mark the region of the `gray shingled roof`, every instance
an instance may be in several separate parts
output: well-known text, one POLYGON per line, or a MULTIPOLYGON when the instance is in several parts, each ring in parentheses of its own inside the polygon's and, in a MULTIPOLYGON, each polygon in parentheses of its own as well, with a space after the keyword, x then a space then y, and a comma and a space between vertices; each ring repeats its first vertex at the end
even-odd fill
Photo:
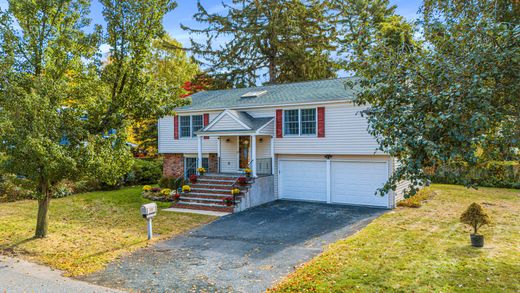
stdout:
POLYGON ((242 111, 228 110, 229 112, 246 125, 252 129, 248 130, 224 130, 226 131, 220 130, 216 130, 214 131, 210 130, 206 130, 207 126, 201 130, 196 133, 201 134, 216 132, 220 133, 221 132, 230 132, 228 131, 235 132, 247 132, 256 131, 274 119, 274 117, 265 117, 255 118, 247 113, 242 111))
POLYGON ((355 90, 345 86, 345 81, 353 78, 342 78, 340 79, 335 79, 271 85, 248 88, 243 88, 224 90, 205 91, 197 93, 191 96, 191 104, 177 109, 181 111, 186 110, 230 109, 253 106, 278 105, 297 103, 315 102, 345 100, 352 100, 355 96, 355 90), (242 98, 241 96, 252 91, 261 91, 264 90, 268 92, 257 97, 242 98))

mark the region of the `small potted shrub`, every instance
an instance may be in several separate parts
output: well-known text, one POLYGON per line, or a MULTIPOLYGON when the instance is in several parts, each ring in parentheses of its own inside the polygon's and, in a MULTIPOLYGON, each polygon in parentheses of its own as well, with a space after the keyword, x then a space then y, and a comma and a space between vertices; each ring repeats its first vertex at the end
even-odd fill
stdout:
POLYGON ((250 168, 246 168, 245 170, 244 168, 244 173, 247 175, 245 176, 249 178, 250 177, 251 177, 252 170, 250 168))
POLYGON ((182 188, 182 192, 184 193, 188 193, 192 190, 191 189, 189 185, 183 185, 182 188))
POLYGON ((476 203, 472 203, 461 216, 460 219, 461 222, 470 226, 473 228, 473 232, 470 236, 472 246, 477 247, 483 247, 484 243, 484 236, 479 234, 478 233, 478 229, 484 225, 490 224, 491 222, 490 218, 484 210, 480 205, 476 203))
POLYGON ((173 195, 173 200, 176 204, 180 199, 180 195, 181 194, 177 193, 173 195))
POLYGON ((161 190, 161 188, 157 187, 155 187, 151 189, 151 192, 155 193, 159 193, 161 190))
POLYGON ((229 196, 230 197, 225 197, 223 200, 223 201, 226 206, 232 206, 234 204, 234 200, 233 197, 229 196))
POLYGON ((237 183, 243 186, 248 184, 248 179, 245 177, 240 177, 237 179, 237 183))
POLYGON ((201 167, 202 168, 198 168, 197 171, 202 177, 206 172, 205 168, 201 167))
POLYGON ((197 182, 198 176, 195 174, 193 174, 189 176, 190 183, 195 184, 197 182))

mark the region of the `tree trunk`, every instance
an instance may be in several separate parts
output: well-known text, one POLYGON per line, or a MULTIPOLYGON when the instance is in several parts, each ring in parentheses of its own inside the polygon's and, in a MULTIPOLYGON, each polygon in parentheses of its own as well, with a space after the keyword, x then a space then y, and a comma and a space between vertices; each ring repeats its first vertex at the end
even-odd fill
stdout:
POLYGON ((42 198, 38 199, 38 209, 37 222, 35 236, 37 238, 43 238, 47 236, 48 226, 48 210, 50 202, 51 196, 48 190, 48 185, 43 183, 40 187, 40 191, 42 195, 42 198))

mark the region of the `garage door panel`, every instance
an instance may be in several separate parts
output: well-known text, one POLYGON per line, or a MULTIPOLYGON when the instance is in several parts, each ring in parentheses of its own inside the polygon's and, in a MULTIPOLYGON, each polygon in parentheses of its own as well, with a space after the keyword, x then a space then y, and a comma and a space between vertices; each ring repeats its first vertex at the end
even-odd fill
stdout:
POLYGON ((357 204, 363 205, 384 206, 388 206, 388 195, 382 197, 375 194, 376 190, 384 185, 388 177, 388 171, 386 162, 333 162, 331 164, 331 201, 334 203, 357 204))
POLYGON ((315 161, 295 160, 293 161, 280 161, 280 197, 286 199, 318 201, 326 201, 326 165, 324 161, 315 161))

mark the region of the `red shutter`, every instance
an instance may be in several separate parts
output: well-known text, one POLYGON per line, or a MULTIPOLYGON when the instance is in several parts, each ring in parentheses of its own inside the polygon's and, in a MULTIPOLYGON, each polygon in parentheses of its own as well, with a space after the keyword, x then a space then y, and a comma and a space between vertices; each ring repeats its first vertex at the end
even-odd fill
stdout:
POLYGON ((317 137, 325 137, 325 108, 323 107, 318 107, 317 110, 318 126, 317 137))
POLYGON ((283 111, 284 110, 278 109, 276 111, 276 137, 278 138, 282 138, 283 136, 283 115, 283 111))
POLYGON ((174 139, 177 140, 179 139, 179 124, 178 117, 176 114, 174 117, 174 139))
MULTIPOLYGON (((205 113, 203 116, 203 123, 204 127, 208 125, 209 123, 209 114, 205 113)), ((204 136, 204 139, 209 139, 209 136, 204 136)))

